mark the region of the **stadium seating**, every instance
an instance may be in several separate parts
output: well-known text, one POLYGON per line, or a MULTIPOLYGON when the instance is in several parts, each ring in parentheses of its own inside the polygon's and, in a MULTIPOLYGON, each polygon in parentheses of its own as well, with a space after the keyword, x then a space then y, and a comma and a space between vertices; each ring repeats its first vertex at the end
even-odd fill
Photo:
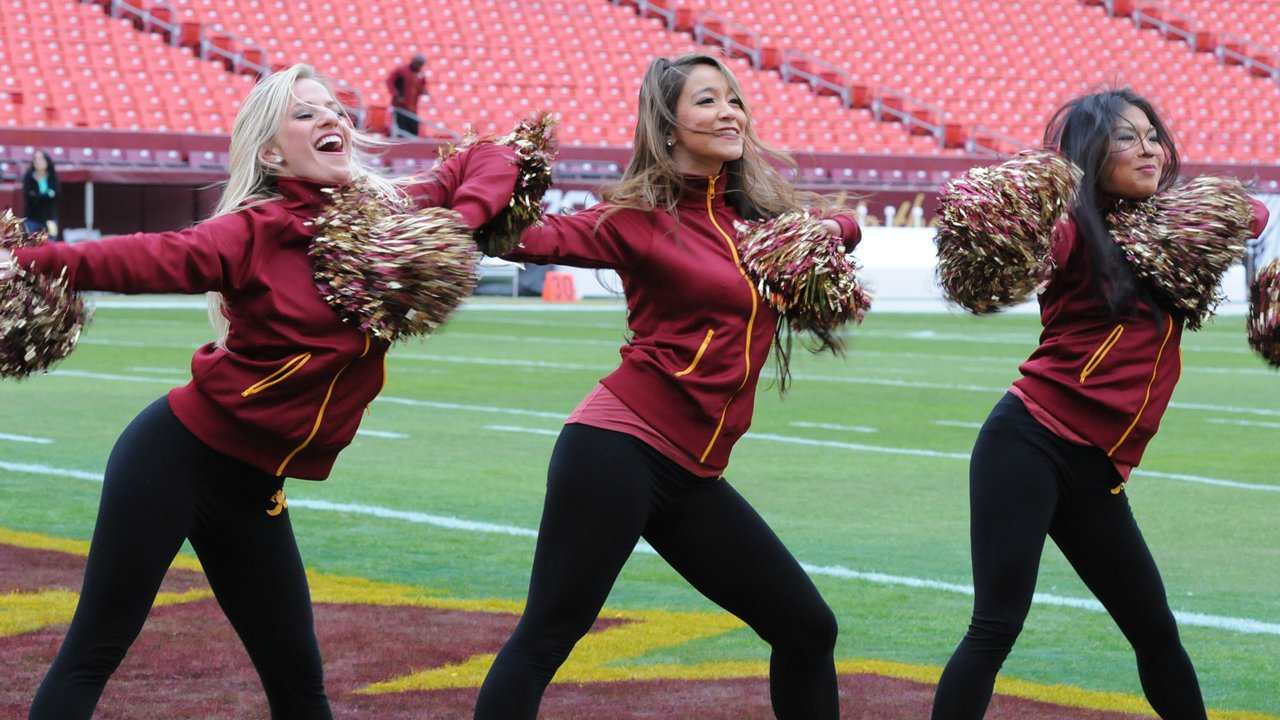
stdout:
MULTIPOLYGON (((1157 33, 1139 29, 1134 23, 1108 18, 1102 9, 1069 0, 1024 0, 994 3, 983 0, 871 0, 843 6, 833 13, 831 4, 817 0, 697 0, 700 7, 759 31, 764 44, 784 47, 807 46, 813 54, 847 71, 853 81, 874 88, 889 88, 942 108, 957 123, 983 125, 1024 144, 1036 141, 1054 110, 1073 95, 1107 85, 1129 85, 1153 100, 1164 111, 1188 158, 1197 161, 1280 162, 1280 130, 1271 111, 1280 101, 1280 84, 1251 75, 1242 68, 1220 65, 1211 54, 1194 52, 1184 43, 1171 42, 1157 33)), ((1232 6, 1249 2, 1212 0, 1216 6, 1232 6)))
MULTIPOLYGON (((844 71, 862 106, 893 107, 918 102, 934 124, 948 124, 1007 148, 1035 143, 1052 111, 1069 96, 1106 84, 1130 84, 1165 110, 1188 160, 1280 163, 1280 131, 1271 111, 1280 99, 1280 84, 1123 21, 1077 0, 1023 0, 995 3, 984 0, 868 0, 835 6, 821 0, 667 0, 653 4, 678 12, 682 28, 717 17, 743 28, 773 59, 784 50, 801 50, 844 71)), ((648 58, 707 48, 633 7, 637 0, 448 0, 351 3, 326 0, 132 0, 180 28, 172 39, 195 45, 202 39, 274 68, 307 61, 338 80, 355 102, 371 109, 370 121, 386 124, 386 72, 418 51, 426 55, 430 96, 421 106, 427 134, 450 135, 472 122, 480 132, 498 131, 534 109, 549 108, 562 114, 562 140, 569 146, 627 147, 631 139, 637 85, 648 58)), ((254 76, 196 56, 161 33, 139 31, 145 23, 106 16, 100 1, 0 0, 0 126, 110 128, 225 133, 254 76)), ((930 134, 915 134, 898 122, 877 122, 869 109, 843 107, 840 100, 737 58, 729 61, 742 82, 766 142, 795 151, 913 155, 955 154, 930 134)), ((1167 4, 1227 28, 1242 25, 1275 32, 1273 3, 1256 0, 1172 0, 1167 4)), ((77 156, 76 162, 109 164, 121 158, 96 152, 77 156)))
POLYGON ((98 6, 62 0, 4 0, 0 5, 0 66, 4 72, 0 85, 0 125, 12 127, 84 127, 225 133, 253 78, 228 74, 220 65, 200 60, 184 49, 166 44, 159 35, 138 33, 128 20, 109 18, 98 6))
POLYGON ((1201 28, 1223 35, 1233 35, 1240 36, 1271 51, 1273 61, 1280 55, 1280 4, 1270 0, 1232 0, 1228 3, 1221 0, 1163 0, 1161 6, 1187 17, 1201 28))
MULTIPOLYGON (((457 133, 470 123, 481 133, 504 129, 518 117, 542 106, 562 113, 562 138, 569 145, 626 146, 631 142, 636 89, 648 58, 661 54, 675 54, 700 48, 687 35, 668 33, 657 20, 639 18, 632 10, 602 2, 571 3, 554 0, 449 0, 427 3, 356 4, 354 14, 350 5, 326 0, 179 0, 171 4, 178 20, 216 27, 266 50, 267 64, 277 68, 304 61, 351 86, 365 106, 386 107, 389 99, 384 79, 389 71, 418 51, 426 55, 429 99, 420 106, 430 134, 443 127, 457 133), (341 15, 342 24, 324 20, 341 15)), ((776 74, 759 71, 740 60, 733 64, 756 108, 766 140, 785 147, 824 152, 938 153, 937 142, 910 134, 900 127, 875 122, 868 113, 845 110, 833 97, 815 97, 803 87, 783 82, 776 74)))

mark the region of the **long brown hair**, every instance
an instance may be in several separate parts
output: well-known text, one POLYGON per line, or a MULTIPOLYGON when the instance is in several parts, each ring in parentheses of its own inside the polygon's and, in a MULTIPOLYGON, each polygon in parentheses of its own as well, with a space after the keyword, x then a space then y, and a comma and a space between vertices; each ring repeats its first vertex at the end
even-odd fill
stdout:
POLYGON ((755 132, 750 108, 732 71, 718 59, 709 55, 690 53, 671 59, 659 57, 651 62, 641 84, 637 119, 633 143, 634 153, 621 179, 603 192, 603 199, 616 208, 674 211, 684 189, 684 180, 665 141, 678 128, 677 101, 692 70, 699 65, 715 68, 723 75, 732 93, 741 101, 746 121, 742 129, 744 153, 741 158, 725 164, 724 171, 727 175, 726 200, 746 220, 766 219, 791 210, 827 203, 815 193, 798 191, 782 177, 768 159, 790 166, 796 165, 789 156, 766 145, 755 132))
MULTIPOLYGON (((647 212, 660 210, 675 214, 678 201, 685 190, 685 181, 666 142, 678 127, 677 104, 689 76, 697 66, 710 66, 723 75, 732 95, 740 100, 746 120, 742 128, 743 152, 741 158, 725 163, 722 171, 726 176, 725 200, 745 221, 770 219, 785 212, 810 208, 832 209, 843 205, 844 196, 829 197, 797 189, 779 173, 770 160, 793 168, 796 164, 789 156, 764 144, 756 133, 751 117, 750 107, 733 72, 717 58, 709 55, 690 53, 671 59, 660 57, 650 63, 640 87, 637 119, 633 143, 634 153, 621 179, 603 191, 603 200, 611 205, 600 221, 623 208, 647 212)), ((774 354, 780 390, 785 391, 789 380, 789 363, 792 342, 791 329, 785 317, 780 316, 774 331, 774 354)), ((843 345, 833 336, 817 338, 820 345, 838 353, 843 345)))

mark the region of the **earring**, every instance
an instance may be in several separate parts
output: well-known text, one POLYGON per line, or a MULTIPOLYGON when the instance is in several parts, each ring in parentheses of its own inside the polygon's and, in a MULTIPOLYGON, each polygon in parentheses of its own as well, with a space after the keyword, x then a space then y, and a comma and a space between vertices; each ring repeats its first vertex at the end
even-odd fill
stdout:
POLYGON ((668 138, 666 141, 666 146, 669 148, 673 148, 674 144, 674 140, 672 138, 668 138))

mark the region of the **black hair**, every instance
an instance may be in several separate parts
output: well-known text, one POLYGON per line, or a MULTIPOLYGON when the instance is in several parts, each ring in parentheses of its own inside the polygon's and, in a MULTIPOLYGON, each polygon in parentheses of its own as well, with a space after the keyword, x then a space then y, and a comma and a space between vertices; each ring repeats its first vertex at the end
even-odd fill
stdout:
POLYGON ((1104 166, 1111 152, 1111 135, 1126 109, 1132 105, 1143 112, 1157 134, 1157 142, 1164 151, 1164 161, 1157 191, 1164 191, 1177 180, 1181 163, 1172 136, 1151 103, 1130 89, 1122 88, 1077 97, 1066 104, 1055 113, 1046 130, 1044 140, 1045 146, 1059 151, 1084 172, 1073 213, 1081 239, 1093 266, 1092 279, 1113 318, 1131 315, 1138 297, 1149 299, 1146 291, 1139 287, 1134 275, 1106 224, 1104 212, 1114 199, 1106 197, 1099 188, 1104 166))
POLYGON ((47 165, 46 172, 47 177, 53 182, 57 182, 57 174, 54 161, 50 155, 43 150, 36 150, 32 157, 32 160, 26 172, 27 175, 34 175, 34 155, 37 154, 44 156, 47 165))

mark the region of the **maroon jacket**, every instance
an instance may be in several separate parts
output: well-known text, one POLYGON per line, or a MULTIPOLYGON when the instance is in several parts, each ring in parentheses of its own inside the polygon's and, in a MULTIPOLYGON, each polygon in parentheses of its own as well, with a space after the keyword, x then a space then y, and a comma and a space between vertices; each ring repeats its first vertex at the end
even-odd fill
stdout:
MULTIPOLYGON (((16 260, 41 272, 55 273, 66 267, 71 285, 77 289, 140 293, 217 291, 224 295, 230 328, 225 350, 209 342, 192 357, 192 382, 169 392, 169 404, 180 421, 209 447, 278 476, 325 479, 339 451, 352 440, 364 411, 383 386, 386 344, 343 322, 318 292, 307 250, 313 233, 305 223, 322 208, 325 198, 318 185, 295 179, 280 179, 281 198, 217 217, 182 231, 125 235, 97 242, 50 244, 15 251, 16 260)), ((468 225, 478 227, 508 205, 517 173, 511 150, 490 144, 480 145, 445 162, 431 180, 408 190, 420 206, 447 206, 459 211, 468 225)))
MULTIPOLYGON (((750 426, 756 385, 772 341, 777 315, 762 301, 739 261, 734 223, 742 218, 724 201, 725 176, 687 178, 688 190, 678 204, 678 220, 669 213, 619 209, 600 222, 610 207, 606 202, 569 216, 546 216, 542 225, 523 232, 520 247, 503 257, 511 260, 599 268, 614 268, 619 274, 626 294, 631 340, 621 348, 622 365, 600 382, 640 417, 687 454, 708 467, 725 467, 734 444, 750 426)), ((836 216, 850 250, 860 238, 859 226, 848 216, 836 216)))
MULTIPOLYGON (((1023 376, 1013 384, 1072 431, 1123 464, 1138 466, 1145 448, 1155 433, 1181 373, 1180 341, 1183 328, 1182 320, 1163 311, 1158 321, 1149 306, 1140 302, 1133 316, 1120 320, 1109 317, 1104 300, 1092 286, 1090 259, 1081 242, 1074 221, 1068 218, 1056 228, 1053 255, 1058 268, 1039 299, 1043 328, 1039 346, 1019 368, 1023 376)), ((1254 200, 1255 217, 1253 232, 1258 235, 1266 225, 1268 215, 1266 207, 1254 200)))
POLYGON ((426 94, 426 83, 421 74, 413 70, 406 64, 396 68, 387 77, 386 83, 390 93, 392 105, 396 107, 404 108, 416 114, 420 96, 426 94))

